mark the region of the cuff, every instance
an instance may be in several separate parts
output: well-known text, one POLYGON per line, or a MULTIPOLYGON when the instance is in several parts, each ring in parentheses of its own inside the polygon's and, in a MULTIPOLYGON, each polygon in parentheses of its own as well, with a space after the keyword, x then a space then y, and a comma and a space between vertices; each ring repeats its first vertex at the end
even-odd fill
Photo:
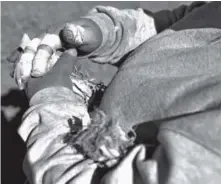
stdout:
POLYGON ((62 101, 70 101, 74 102, 78 104, 82 103, 82 98, 73 93, 73 91, 68 88, 59 86, 52 86, 54 87, 45 88, 39 91, 35 94, 34 95, 31 99, 29 103, 30 106, 32 106, 45 103, 54 103, 62 101))

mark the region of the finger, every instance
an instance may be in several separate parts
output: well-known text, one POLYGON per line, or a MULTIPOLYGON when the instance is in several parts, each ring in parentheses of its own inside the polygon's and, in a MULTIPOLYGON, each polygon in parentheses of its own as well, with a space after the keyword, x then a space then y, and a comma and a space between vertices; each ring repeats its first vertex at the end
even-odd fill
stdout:
POLYGON ((7 57, 7 61, 11 63, 16 63, 19 59, 23 51, 19 48, 16 49, 16 50, 12 52, 10 56, 7 57))
POLYGON ((31 75, 35 77, 39 77, 44 75, 47 71, 48 62, 51 57, 56 51, 58 49, 62 47, 61 41, 58 35, 54 34, 46 34, 42 40, 38 48, 35 56, 33 62, 33 67, 31 75))
POLYGON ((20 43, 19 47, 24 51, 26 47, 27 45, 28 47, 28 45, 31 41, 30 36, 29 38, 28 34, 24 33, 20 42, 20 43))
POLYGON ((19 66, 22 64, 18 63, 15 68, 14 71, 14 73, 13 73, 15 81, 18 86, 19 89, 22 90, 24 89, 24 84, 22 80, 21 69, 23 67, 19 66))
POLYGON ((31 70, 32 66, 32 61, 34 57, 37 50, 37 48, 40 43, 40 39, 38 38, 34 38, 27 46, 25 49, 23 54, 22 54, 19 62, 22 63, 22 64, 24 68, 22 72, 23 72, 24 77, 29 77, 30 75, 31 70))
POLYGON ((57 182, 57 184, 63 184, 70 180, 70 179, 74 177, 82 172, 83 172, 83 170, 96 168, 97 166, 96 164, 92 164, 92 161, 90 160, 86 160, 82 162, 73 166, 73 168, 69 169, 57 182))
POLYGON ((57 52, 53 54, 49 60, 48 64, 47 65, 47 71, 50 71, 52 67, 53 67, 60 57, 57 53, 57 52))
POLYGON ((14 50, 8 58, 7 56, 7 61, 12 63, 16 63, 20 58, 21 54, 24 52, 25 48, 31 41, 28 35, 25 33, 22 37, 22 38, 18 47, 15 51, 14 50))
POLYGON ((20 59, 17 64, 15 70, 14 77, 18 85, 19 89, 23 89, 24 88, 24 84, 28 79, 30 77, 32 66, 32 61, 34 57, 35 53, 37 50, 37 48, 40 43, 40 39, 38 38, 34 38, 26 47, 23 54, 21 55, 20 59))

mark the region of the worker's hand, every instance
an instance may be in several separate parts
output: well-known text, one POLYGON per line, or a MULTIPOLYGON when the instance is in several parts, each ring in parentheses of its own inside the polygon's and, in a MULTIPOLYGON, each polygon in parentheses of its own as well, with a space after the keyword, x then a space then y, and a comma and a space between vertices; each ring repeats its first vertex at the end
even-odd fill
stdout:
POLYGON ((70 48, 75 48, 85 55, 93 51, 100 46, 102 40, 102 36, 101 32, 99 28, 95 23, 88 19, 81 19, 78 21, 67 23, 57 27, 53 26, 40 36, 35 38, 31 40, 26 34, 23 38, 20 44, 20 54, 16 61, 15 57, 16 51, 12 57, 11 56, 8 60, 15 63, 14 77, 17 84, 20 89, 24 89, 24 85, 30 76, 36 77, 40 77, 47 73, 53 66, 56 62, 60 55, 60 52, 66 50, 70 48))
POLYGON ((77 53, 75 49, 69 49, 59 58, 57 62, 49 72, 42 77, 37 78, 35 77, 29 77, 27 82, 26 89, 25 88, 27 96, 29 99, 37 92, 45 88, 47 88, 53 86, 61 86, 66 87, 70 89, 72 89, 72 83, 70 77, 71 74, 73 70, 74 64, 76 63, 77 59, 77 53))

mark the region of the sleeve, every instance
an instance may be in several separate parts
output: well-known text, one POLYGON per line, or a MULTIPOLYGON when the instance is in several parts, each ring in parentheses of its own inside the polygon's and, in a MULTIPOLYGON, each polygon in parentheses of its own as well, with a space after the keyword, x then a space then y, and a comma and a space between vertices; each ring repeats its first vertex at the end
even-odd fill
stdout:
POLYGON ((155 25, 157 32, 157 33, 161 32, 180 20, 181 19, 193 11, 194 11, 205 4, 207 4, 204 2, 193 2, 192 4, 188 5, 182 5, 175 9, 171 10, 162 10, 155 13, 152 13, 152 12, 148 10, 144 10, 144 12, 148 15, 153 17, 154 19, 155 25))
POLYGON ((221 108, 215 108, 208 111, 190 114, 185 116, 164 122, 159 131, 158 138, 160 144, 151 159, 137 161, 136 164, 140 175, 144 182, 152 184, 164 182, 171 183, 183 183, 181 184, 198 183, 204 184, 211 183, 218 183, 221 181, 221 177, 220 173, 221 169, 221 127, 220 123, 221 119, 221 108))
POLYGON ((35 184, 50 184, 67 183, 71 181, 73 176, 72 171, 74 169, 73 165, 83 160, 83 156, 79 154, 71 147, 64 143, 64 135, 70 131, 68 123, 68 118, 77 117, 82 120, 84 126, 85 125, 91 122, 87 111, 87 107, 77 99, 75 94, 70 89, 63 87, 49 87, 51 88, 46 88, 36 93, 30 101, 30 109, 24 114, 23 121, 18 131, 23 140, 26 142, 27 148, 27 152, 23 164, 23 168, 29 182, 35 184))
POLYGON ((108 7, 98 6, 91 10, 84 18, 90 19, 98 25, 102 33, 102 42, 99 48, 98 48, 88 56, 91 60, 95 62, 102 63, 117 64, 120 60, 125 55, 136 48, 150 38, 156 34, 156 31, 153 18, 150 16, 146 15, 142 9, 133 10, 129 9, 120 10, 116 8, 112 7, 108 7))
POLYGON ((221 112, 219 108, 202 112, 191 114, 169 120, 165 120, 161 126, 158 135, 158 139, 159 143, 153 155, 151 146, 147 144, 138 145, 130 151, 128 155, 121 160, 117 167, 107 173, 102 179, 102 184, 129 183, 144 184, 153 184, 166 183, 170 184, 175 183, 186 184, 199 183, 204 184, 211 183, 215 184, 221 182, 221 177, 220 173, 221 169, 221 146, 220 141, 221 133, 220 128, 221 112), (128 174, 126 178, 124 173, 128 174))

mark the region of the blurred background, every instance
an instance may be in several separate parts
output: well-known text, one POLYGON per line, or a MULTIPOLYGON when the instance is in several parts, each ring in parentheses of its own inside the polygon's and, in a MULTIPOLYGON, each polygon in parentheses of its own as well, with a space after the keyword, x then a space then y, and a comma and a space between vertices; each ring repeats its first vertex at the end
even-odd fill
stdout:
MULTIPOLYGON (((105 1, 99 2, 90 1, 80 2, 81 1, 73 2, 20 2, 1 2, 1 116, 2 138, 2 171, 1 176, 2 180, 2 184, 9 184, 14 183, 21 184, 25 182, 25 177, 22 171, 22 162, 25 151, 25 146, 16 131, 21 122, 21 118, 28 106, 27 100, 22 92, 18 90, 15 83, 9 74, 12 70, 12 64, 7 63, 6 59, 10 54, 18 45, 23 34, 25 31, 32 38, 44 32, 50 25, 55 24, 63 23, 69 20, 72 20, 84 15, 92 8, 97 5, 113 6, 120 9, 131 8, 143 8, 154 12, 163 9, 172 9, 177 7, 182 4, 188 4, 192 2, 188 1, 171 1, 173 2, 165 1, 144 1, 140 2, 138 1, 122 2, 118 1, 112 2, 105 1)), ((82 63, 82 67, 86 67, 91 75, 95 74, 107 84, 116 72, 116 68, 106 65, 96 65, 85 59, 82 63)))

